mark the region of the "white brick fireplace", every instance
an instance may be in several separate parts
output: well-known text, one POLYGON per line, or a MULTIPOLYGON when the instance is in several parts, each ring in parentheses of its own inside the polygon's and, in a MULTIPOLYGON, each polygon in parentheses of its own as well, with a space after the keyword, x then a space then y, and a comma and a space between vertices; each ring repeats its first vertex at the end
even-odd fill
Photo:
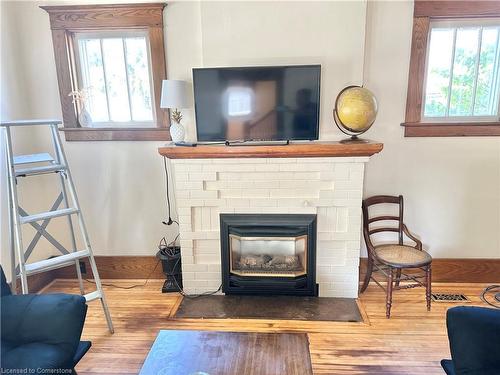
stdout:
POLYGON ((319 285, 319 296, 342 297, 358 297, 358 270, 360 254, 361 224, 361 204, 365 164, 370 157, 309 157, 305 158, 286 158, 172 159, 176 203, 179 216, 183 282, 186 293, 198 293, 216 290, 221 283, 221 260, 219 214, 224 213, 286 213, 299 214, 308 213, 317 214, 316 281, 319 285))

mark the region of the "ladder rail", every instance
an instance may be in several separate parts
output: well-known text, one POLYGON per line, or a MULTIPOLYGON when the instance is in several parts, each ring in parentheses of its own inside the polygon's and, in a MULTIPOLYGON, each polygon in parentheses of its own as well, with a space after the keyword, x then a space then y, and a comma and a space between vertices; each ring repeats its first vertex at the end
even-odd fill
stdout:
MULTIPOLYGON (((7 202, 8 204, 7 212, 8 210, 9 234, 9 238, 10 256, 11 260, 10 264, 11 268, 11 286, 10 286, 12 294, 17 294, 17 280, 16 257, 16 247, 15 243, 14 222, 14 210, 15 204, 12 200, 10 180, 10 157, 7 145, 5 145, 4 153, 7 166, 6 171, 8 182, 7 202)), ((6 144, 7 142, 7 135, 5 129, 4 135, 6 144)))
MULTIPOLYGON (((66 161, 62 162, 61 157, 59 152, 60 138, 57 137, 58 131, 57 125, 51 125, 52 144, 54 149, 55 159, 56 164, 65 166, 64 173, 68 173, 69 169, 68 169, 66 161)), ((75 233, 72 218, 70 214, 67 217, 68 224, 70 231, 70 236, 72 251, 75 252, 77 251, 77 247, 75 233)), ((63 199, 64 204, 66 208, 70 208, 65 183, 65 176, 63 173, 59 173, 59 179, 61 187, 61 192, 63 199)), ((79 259, 75 261, 75 266, 79 284, 80 291, 82 295, 85 294, 79 259)))
MULTIPOLYGON (((21 282, 22 294, 28 294, 28 287, 23 246, 21 230, 22 230, 19 212, 17 211, 18 203, 17 190, 15 172, 14 160, 12 146, 12 141, 10 127, 5 127, 6 135, 6 144, 8 169, 9 191, 10 200, 12 213, 11 217, 12 219, 11 227, 13 227, 13 230, 15 245, 13 240, 11 246, 15 246, 17 250, 17 254, 19 265, 19 271, 21 282)), ((12 288, 16 289, 17 279, 17 275, 15 272, 12 276, 12 288)), ((12 262, 15 264, 15 258, 12 262)), ((15 265, 11 268, 15 269, 15 265)))
MULTIPOLYGON (((89 260, 96 286, 98 291, 101 291, 101 298, 100 298, 110 332, 114 332, 113 324, 111 318, 104 293, 102 293, 102 286, 92 249, 83 216, 76 193, 71 171, 68 167, 66 170, 66 181, 67 179, 69 193, 74 207, 78 208, 77 215, 81 234, 90 255, 89 260)), ((56 141, 57 152, 59 160, 62 164, 67 165, 67 161, 65 153, 61 145, 61 139, 56 125, 52 125, 51 127, 53 135, 56 141)))

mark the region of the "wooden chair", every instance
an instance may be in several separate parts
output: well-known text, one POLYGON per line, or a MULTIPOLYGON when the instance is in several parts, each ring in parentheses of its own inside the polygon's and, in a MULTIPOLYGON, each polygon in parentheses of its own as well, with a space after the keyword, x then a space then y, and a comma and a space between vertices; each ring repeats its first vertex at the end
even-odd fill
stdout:
POLYGON ((423 251, 421 241, 411 234, 403 221, 403 196, 389 196, 381 195, 368 198, 362 201, 363 221, 363 233, 368 252, 368 263, 364 282, 360 290, 361 294, 365 291, 371 279, 386 291, 386 317, 390 318, 393 290, 406 289, 417 287, 426 287, 427 310, 430 311, 431 305, 431 266, 432 258, 427 252, 423 251), (377 204, 399 204, 399 216, 381 216, 369 217, 368 208, 377 204), (374 246, 371 239, 372 235, 383 232, 398 232, 398 243, 374 246), (375 272, 379 272, 387 277, 387 287, 382 286, 372 275, 375 267, 375 272), (381 221, 385 222, 392 221, 397 221, 397 227, 374 227, 370 229, 371 224, 381 221), (416 244, 412 246, 403 244, 404 234, 416 244), (402 273, 403 269, 411 269, 415 271, 410 274, 402 273), (400 285, 400 281, 412 281, 412 283, 400 285))

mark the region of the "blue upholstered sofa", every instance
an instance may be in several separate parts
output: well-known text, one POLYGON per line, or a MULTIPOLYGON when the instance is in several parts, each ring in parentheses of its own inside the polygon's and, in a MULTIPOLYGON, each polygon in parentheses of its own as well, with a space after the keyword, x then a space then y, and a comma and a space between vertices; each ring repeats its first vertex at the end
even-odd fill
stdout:
POLYGON ((74 374, 74 367, 91 346, 90 342, 80 340, 87 309, 85 298, 79 295, 59 294, 49 294, 39 295, 35 294, 19 295, 12 295, 1 268, 1 365, 2 373, 50 373, 42 370, 53 370, 57 369, 59 373, 74 374), (11 372, 14 370, 21 370, 26 372, 11 372))
POLYGON ((447 375, 500 375, 500 309, 475 307, 467 307, 461 306, 452 308, 447 311, 447 326, 452 360, 442 360, 441 364, 447 375))

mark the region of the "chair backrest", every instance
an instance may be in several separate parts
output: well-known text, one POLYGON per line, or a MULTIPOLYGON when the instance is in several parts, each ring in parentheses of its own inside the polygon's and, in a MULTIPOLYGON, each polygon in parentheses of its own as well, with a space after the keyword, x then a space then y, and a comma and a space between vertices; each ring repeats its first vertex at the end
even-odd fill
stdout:
POLYGON ((379 195, 367 198, 362 201, 363 225, 365 239, 367 243, 371 243, 370 236, 376 233, 387 232, 397 232, 399 244, 403 244, 403 195, 395 196, 379 195), (399 205, 398 216, 390 215, 383 215, 370 217, 369 212, 369 207, 378 204, 395 204, 399 205), (370 225, 376 222, 380 222, 397 221, 397 226, 386 226, 370 229, 370 225))
POLYGON ((447 311, 447 327, 451 354, 456 374, 476 374, 487 375, 500 374, 500 310, 491 308, 486 308, 470 306, 461 306, 452 308, 447 311))

